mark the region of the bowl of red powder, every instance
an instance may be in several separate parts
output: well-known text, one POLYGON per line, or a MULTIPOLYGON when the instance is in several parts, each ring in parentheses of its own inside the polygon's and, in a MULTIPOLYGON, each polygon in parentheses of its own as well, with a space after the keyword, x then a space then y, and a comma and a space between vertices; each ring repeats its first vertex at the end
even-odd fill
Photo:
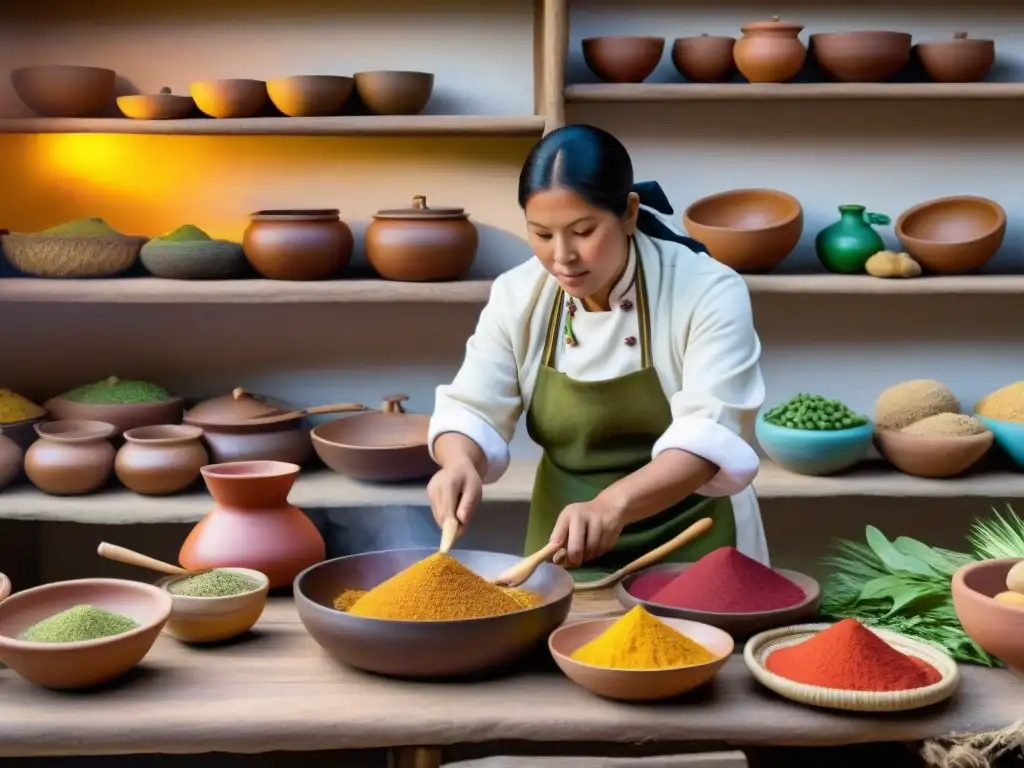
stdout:
POLYGON ((1019 675, 1024 676, 1024 609, 996 601, 993 596, 1007 590, 1007 575, 1020 558, 1005 558, 972 563, 962 567, 953 576, 951 589, 955 611, 966 634, 983 649, 997 658, 1019 675))
POLYGON ((820 600, 820 585, 813 578, 794 571, 769 568, 732 547, 720 547, 693 563, 659 564, 628 577, 616 587, 616 596, 625 608, 643 605, 651 614, 705 623, 728 632, 734 636, 748 636, 766 629, 812 620, 817 617, 820 600))

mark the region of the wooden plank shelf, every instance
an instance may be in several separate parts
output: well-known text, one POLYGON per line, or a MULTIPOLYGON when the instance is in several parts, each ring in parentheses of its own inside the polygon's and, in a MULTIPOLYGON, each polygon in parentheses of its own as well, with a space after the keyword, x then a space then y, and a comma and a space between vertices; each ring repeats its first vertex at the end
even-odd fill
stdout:
POLYGON ((609 102, 613 103, 644 102, 739 101, 871 100, 1024 100, 1024 83, 999 83, 797 83, 775 84, 732 83, 720 84, 668 83, 615 84, 611 83, 570 85, 565 90, 566 102, 609 102))

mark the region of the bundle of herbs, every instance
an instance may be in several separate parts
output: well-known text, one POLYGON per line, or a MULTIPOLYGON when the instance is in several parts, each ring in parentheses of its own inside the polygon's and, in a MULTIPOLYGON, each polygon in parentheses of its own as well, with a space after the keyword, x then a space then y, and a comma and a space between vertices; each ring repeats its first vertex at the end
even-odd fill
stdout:
POLYGON ((976 520, 967 537, 971 552, 963 553, 932 547, 909 537, 899 537, 891 542, 877 527, 866 527, 866 543, 837 539, 834 553, 824 561, 832 570, 823 587, 822 612, 833 619, 852 617, 869 626, 892 630, 943 648, 956 660, 988 666, 999 666, 999 662, 979 647, 964 633, 954 610, 951 593, 951 577, 959 567, 975 561, 1011 557, 1024 557, 1024 522, 1008 505, 1006 518, 993 508, 993 517, 987 520, 976 520))

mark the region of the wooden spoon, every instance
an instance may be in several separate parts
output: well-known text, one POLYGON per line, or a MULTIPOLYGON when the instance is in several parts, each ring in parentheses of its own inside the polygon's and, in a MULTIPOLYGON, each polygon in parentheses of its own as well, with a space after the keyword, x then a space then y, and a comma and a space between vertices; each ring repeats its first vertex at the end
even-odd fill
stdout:
POLYGON ((461 533, 462 527, 457 518, 453 517, 445 520, 442 529, 441 542, 439 548, 440 554, 449 554, 450 550, 461 533))
POLYGON ((554 558, 563 549, 560 543, 550 543, 540 550, 518 562, 493 580, 495 585, 511 588, 518 587, 530 578, 540 565, 554 558))
POLYGON ((98 546, 97 554, 103 558, 122 563, 139 567, 173 576, 190 576, 203 571, 190 571, 120 546, 110 544, 102 541, 98 546))
POLYGON ((238 422, 236 426, 257 426, 270 425, 299 419, 312 415, 331 414, 349 412, 362 412, 375 410, 363 405, 354 403, 339 403, 329 405, 315 406, 274 415, 238 422))

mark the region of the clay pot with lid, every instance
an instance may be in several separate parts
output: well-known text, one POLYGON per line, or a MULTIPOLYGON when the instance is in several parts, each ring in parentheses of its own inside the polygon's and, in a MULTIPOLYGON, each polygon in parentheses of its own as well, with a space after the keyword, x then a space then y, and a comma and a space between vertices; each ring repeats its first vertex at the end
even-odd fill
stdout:
POLYGON ((726 36, 711 36, 706 33, 698 37, 680 38, 674 41, 672 52, 672 61, 679 73, 689 81, 699 83, 717 83, 729 81, 735 71, 734 48, 736 42, 735 38, 726 36))
POLYGON ((955 32, 952 40, 920 43, 914 49, 925 71, 932 80, 939 82, 953 82, 962 83, 983 81, 995 62, 995 45, 993 40, 970 39, 967 32, 955 32))
POLYGON ((110 440, 118 431, 112 424, 95 421, 75 421, 69 420, 36 424, 38 438, 25 454, 25 471, 29 479, 39 490, 52 495, 82 495, 94 492, 106 484, 114 470, 115 452, 110 440))
POLYGON ((425 195, 414 196, 411 208, 378 211, 367 229, 365 239, 367 260, 380 276, 389 280, 417 282, 429 282, 454 280, 464 275, 473 264, 479 241, 478 231, 463 208, 429 208, 425 195))
POLYGON ((807 49, 798 37, 804 26, 797 23, 782 21, 776 16, 770 21, 750 23, 742 27, 743 37, 736 42, 733 52, 735 63, 741 74, 751 83, 783 83, 791 80, 801 71, 806 59, 807 49))
POLYGON ((337 209, 311 209, 307 210, 265 210, 250 214, 250 223, 243 235, 243 248, 246 258, 255 270, 266 279, 300 281, 320 280, 334 277, 348 265, 353 251, 354 241, 351 230, 346 223, 342 222, 337 209))
POLYGON ((0 428, 0 491, 10 485, 21 472, 23 466, 24 452, 15 441, 3 434, 4 429, 0 428))
POLYGON ((185 490, 199 478, 201 468, 209 463, 209 457, 201 442, 203 431, 196 426, 180 425, 160 425, 137 428, 124 433, 125 444, 117 453, 114 466, 116 475, 122 484, 136 493, 144 495, 168 495, 185 490))

